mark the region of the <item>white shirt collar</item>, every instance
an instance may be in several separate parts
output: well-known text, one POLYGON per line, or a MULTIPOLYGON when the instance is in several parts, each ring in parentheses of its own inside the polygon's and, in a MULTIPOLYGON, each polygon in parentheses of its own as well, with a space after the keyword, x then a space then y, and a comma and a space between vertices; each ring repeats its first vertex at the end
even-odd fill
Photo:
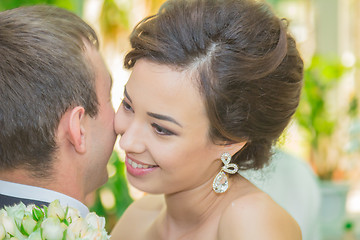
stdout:
POLYGON ((73 198, 61 193, 51 190, 39 187, 9 182, 0 180, 0 193, 6 195, 19 198, 23 198, 28 199, 40 201, 47 202, 49 203, 57 199, 59 200, 62 206, 67 206, 75 208, 79 210, 81 216, 85 218, 89 211, 86 205, 79 201, 73 198))

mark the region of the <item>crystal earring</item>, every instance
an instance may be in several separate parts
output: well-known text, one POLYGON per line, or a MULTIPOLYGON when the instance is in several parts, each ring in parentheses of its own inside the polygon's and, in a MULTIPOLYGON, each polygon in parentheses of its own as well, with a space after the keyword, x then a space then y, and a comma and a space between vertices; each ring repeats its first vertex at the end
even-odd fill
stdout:
POLYGON ((225 173, 234 174, 238 171, 238 167, 236 164, 232 163, 230 163, 231 159, 231 155, 228 153, 226 152, 221 155, 221 159, 224 165, 216 176, 213 182, 213 190, 217 193, 224 193, 228 188, 228 179, 225 173))

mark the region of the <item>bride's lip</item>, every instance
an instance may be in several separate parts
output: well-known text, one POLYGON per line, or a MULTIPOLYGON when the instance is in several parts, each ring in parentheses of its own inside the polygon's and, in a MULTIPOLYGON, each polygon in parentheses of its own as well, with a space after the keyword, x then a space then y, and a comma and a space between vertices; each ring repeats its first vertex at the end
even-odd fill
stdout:
POLYGON ((143 163, 130 157, 126 154, 125 163, 128 173, 134 176, 139 176, 147 174, 153 171, 159 167, 156 165, 151 165, 143 163))

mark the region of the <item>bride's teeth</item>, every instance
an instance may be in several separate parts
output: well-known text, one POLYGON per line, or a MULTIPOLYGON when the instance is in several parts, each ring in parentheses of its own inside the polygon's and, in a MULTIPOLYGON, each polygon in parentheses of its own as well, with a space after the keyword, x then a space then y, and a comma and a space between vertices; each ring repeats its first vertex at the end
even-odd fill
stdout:
POLYGON ((144 165, 136 163, 129 159, 128 160, 129 164, 134 168, 142 168, 146 169, 152 167, 148 165, 144 165))

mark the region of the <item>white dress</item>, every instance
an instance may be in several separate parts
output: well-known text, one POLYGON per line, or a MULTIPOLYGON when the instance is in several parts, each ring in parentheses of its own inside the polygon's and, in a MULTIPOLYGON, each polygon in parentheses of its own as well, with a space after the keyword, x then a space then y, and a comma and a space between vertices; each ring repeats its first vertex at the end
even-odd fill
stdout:
POLYGON ((239 173, 259 188, 268 194, 294 218, 298 223, 302 231, 302 240, 317 240, 321 239, 320 232, 319 219, 321 199, 320 191, 316 177, 311 168, 306 162, 280 150, 276 150, 269 165, 260 170, 239 171, 239 173))

